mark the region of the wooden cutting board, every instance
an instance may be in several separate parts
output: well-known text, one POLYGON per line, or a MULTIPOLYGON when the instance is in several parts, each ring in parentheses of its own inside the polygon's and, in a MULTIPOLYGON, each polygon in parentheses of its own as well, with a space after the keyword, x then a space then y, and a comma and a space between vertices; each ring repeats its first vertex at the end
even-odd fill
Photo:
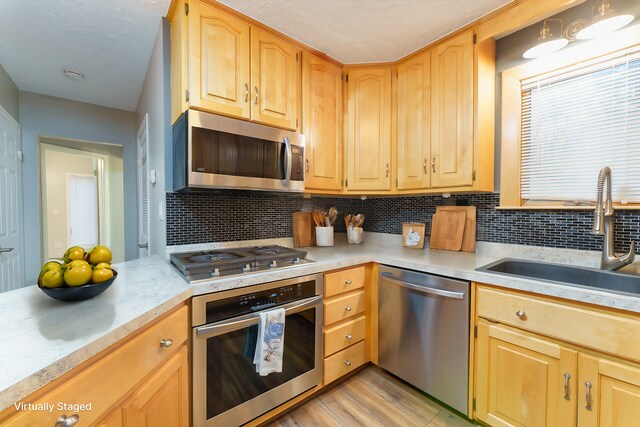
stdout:
POLYGON ((475 206, 436 206, 436 213, 444 211, 462 211, 466 212, 466 219, 462 246, 461 250, 465 252, 475 252, 476 246, 476 230, 477 226, 476 219, 476 214, 477 210, 475 206))
POLYGON ((294 212, 292 217, 293 239, 293 243, 294 247, 302 247, 315 246, 316 244, 315 227, 313 223, 311 212, 294 212))
POLYGON ((466 219, 466 212, 462 211, 444 210, 433 215, 432 222, 430 240, 430 249, 440 249, 454 251, 461 251, 466 219))

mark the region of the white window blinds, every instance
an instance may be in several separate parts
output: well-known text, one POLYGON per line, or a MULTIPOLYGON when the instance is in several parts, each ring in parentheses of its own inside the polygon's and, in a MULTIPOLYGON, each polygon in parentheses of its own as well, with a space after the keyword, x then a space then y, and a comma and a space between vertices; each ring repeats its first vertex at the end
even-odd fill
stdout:
POLYGON ((612 169, 613 201, 625 203, 640 203, 640 51, 566 73, 542 76, 522 82, 521 171, 521 198, 531 201, 595 201, 597 175, 602 167, 608 166, 612 169))

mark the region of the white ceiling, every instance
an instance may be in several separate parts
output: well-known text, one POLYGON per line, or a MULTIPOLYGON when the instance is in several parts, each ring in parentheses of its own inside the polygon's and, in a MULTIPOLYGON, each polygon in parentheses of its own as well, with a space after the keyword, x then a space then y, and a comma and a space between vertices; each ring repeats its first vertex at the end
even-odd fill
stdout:
POLYGON ((387 61, 394 61, 438 39, 510 2, 512 0, 218 0, 222 3, 320 51, 346 64, 387 61))
POLYGON ((131 111, 135 111, 156 37, 160 27, 161 19, 167 12, 171 0, 0 0, 0 62, 20 90, 33 92, 131 111), (75 68, 85 74, 85 81, 75 82, 63 77, 64 68, 75 68))

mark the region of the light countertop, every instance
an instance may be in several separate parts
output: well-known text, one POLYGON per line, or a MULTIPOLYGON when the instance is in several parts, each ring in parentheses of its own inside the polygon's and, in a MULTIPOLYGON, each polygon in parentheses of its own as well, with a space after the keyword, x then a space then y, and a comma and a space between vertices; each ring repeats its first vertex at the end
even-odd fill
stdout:
MULTIPOLYGON (((475 271, 479 267, 506 256, 592 266, 598 259, 600 253, 519 246, 479 243, 477 253, 460 253, 410 249, 401 247, 401 236, 367 233, 362 245, 347 245, 344 236, 337 234, 335 247, 307 247, 308 257, 316 262, 290 268, 247 275, 215 279, 191 285, 162 257, 154 256, 114 265, 118 272, 118 280, 102 294, 90 300, 76 303, 64 303, 51 299, 34 286, 0 294, 0 327, 3 332, 0 336, 0 410, 10 406, 161 315, 194 295, 198 295, 310 274, 372 262, 495 285, 640 313, 640 297, 539 281, 513 278, 475 271)), ((238 242, 230 244, 195 245, 169 248, 173 251, 202 249, 226 246, 241 246, 265 244, 281 244, 291 246, 291 239, 272 239, 267 241, 238 242)))

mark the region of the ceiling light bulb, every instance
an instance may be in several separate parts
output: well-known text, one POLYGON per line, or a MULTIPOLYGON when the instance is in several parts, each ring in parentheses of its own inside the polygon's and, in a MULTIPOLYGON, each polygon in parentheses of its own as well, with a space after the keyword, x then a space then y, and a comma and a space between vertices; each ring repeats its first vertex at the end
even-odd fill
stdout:
POLYGON ((524 58, 529 59, 542 57, 548 55, 557 51, 565 47, 569 42, 566 38, 560 38, 559 39, 555 39, 541 43, 527 50, 523 55, 524 58))
POLYGON ((71 80, 76 81, 81 81, 85 78, 84 74, 76 70, 70 69, 65 69, 63 72, 64 76, 71 80))
POLYGON ((594 5, 592 13, 592 23, 578 32, 575 38, 582 40, 594 38, 608 34, 626 26, 634 19, 633 15, 627 14, 619 15, 615 14, 611 4, 611 0, 601 0, 594 5))

